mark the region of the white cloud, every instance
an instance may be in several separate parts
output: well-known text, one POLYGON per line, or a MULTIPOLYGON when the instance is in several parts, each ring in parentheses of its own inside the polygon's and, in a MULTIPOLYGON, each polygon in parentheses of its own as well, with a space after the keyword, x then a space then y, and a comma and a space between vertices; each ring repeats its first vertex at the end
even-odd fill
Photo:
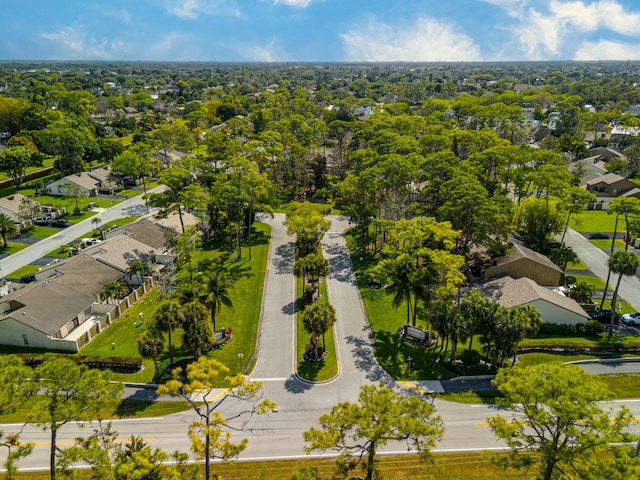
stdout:
POLYGON ((102 9, 102 14, 107 17, 116 19, 123 23, 127 24, 131 24, 131 16, 130 12, 124 9, 113 10, 111 9, 102 9))
POLYGON ((117 40, 109 41, 97 39, 88 35, 83 28, 75 26, 68 26, 57 32, 46 32, 41 34, 41 37, 46 40, 51 51, 51 58, 62 59, 76 59, 97 60, 114 58, 114 52, 122 53, 123 44, 117 40))
POLYGON ((148 47, 148 55, 144 56, 154 60, 175 60, 179 61, 196 60, 200 60, 201 54, 195 47, 196 43, 190 34, 179 32, 168 32, 155 42, 148 47))
POLYGON ((563 2, 556 0, 552 0, 550 4, 550 10, 554 17, 574 27, 579 30, 591 32, 603 28, 625 35, 634 36, 640 36, 640 13, 627 11, 616 1, 605 0, 592 3, 587 5, 582 1, 563 2))
POLYGON ((616 0, 597 0, 588 4, 581 0, 541 0, 536 3, 536 7, 522 8, 531 3, 529 0, 480 0, 501 8, 514 20, 514 24, 503 27, 512 33, 515 43, 520 45, 520 49, 529 60, 539 60, 561 56, 569 58, 577 54, 566 40, 571 36, 575 42, 575 36, 587 32, 609 31, 628 36, 640 36, 640 13, 627 10, 616 0))
POLYGON ((272 39, 268 44, 260 45, 234 44, 233 48, 242 56, 247 60, 262 62, 282 62, 288 60, 287 56, 281 48, 276 40, 272 39))
POLYGON ((575 53, 574 60, 578 61, 599 60, 640 60, 640 44, 628 44, 605 40, 597 42, 584 42, 575 53))
POLYGON ((383 23, 373 18, 365 26, 356 26, 341 36, 345 45, 347 59, 353 61, 477 61, 483 59, 480 51, 471 38, 455 29, 453 25, 447 24, 431 18, 421 17, 414 24, 406 25, 392 25, 383 23))
POLYGON ((305 8, 309 6, 312 2, 312 0, 273 0, 274 5, 282 4, 285 5, 294 7, 305 8))
POLYGON ((240 12, 232 0, 158 0, 146 0, 154 4, 158 3, 170 14, 182 19, 191 20, 196 20, 200 15, 219 16, 240 16, 240 12))

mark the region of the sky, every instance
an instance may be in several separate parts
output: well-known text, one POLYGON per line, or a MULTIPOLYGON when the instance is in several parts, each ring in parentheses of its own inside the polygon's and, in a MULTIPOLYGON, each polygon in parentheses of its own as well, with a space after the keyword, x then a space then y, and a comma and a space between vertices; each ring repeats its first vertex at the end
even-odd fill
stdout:
POLYGON ((1 0, 0 60, 102 60, 121 61, 364 62, 374 61, 439 62, 578 60, 640 60, 640 0, 1 0))

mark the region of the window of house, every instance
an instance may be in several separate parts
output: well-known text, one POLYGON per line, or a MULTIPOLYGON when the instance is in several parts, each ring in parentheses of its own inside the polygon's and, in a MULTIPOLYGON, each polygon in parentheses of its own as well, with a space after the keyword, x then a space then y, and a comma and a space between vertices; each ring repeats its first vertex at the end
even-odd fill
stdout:
POLYGON ((29 343, 28 338, 26 334, 23 334, 22 337, 23 337, 23 341, 25 346, 29 346, 29 343))

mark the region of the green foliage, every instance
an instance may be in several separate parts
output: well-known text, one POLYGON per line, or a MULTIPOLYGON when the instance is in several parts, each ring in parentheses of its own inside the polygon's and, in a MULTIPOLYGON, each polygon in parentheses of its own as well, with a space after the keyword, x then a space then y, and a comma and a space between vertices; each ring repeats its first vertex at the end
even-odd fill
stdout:
POLYGON ((405 397, 397 395, 390 389, 381 384, 361 387, 358 403, 343 402, 333 407, 331 413, 321 416, 319 420, 320 428, 312 428, 304 433, 307 452, 333 450, 340 452, 336 462, 338 474, 345 475, 360 466, 368 480, 373 479, 377 466, 376 451, 391 441, 406 441, 409 448, 415 448, 423 461, 431 460, 430 450, 441 437, 444 430, 441 418, 434 415, 435 409, 430 404, 415 396, 405 397))
MULTIPOLYGON (((614 414, 602 408, 597 402, 609 398, 607 391, 597 379, 575 365, 542 365, 530 367, 518 367, 500 370, 493 383, 505 397, 496 399, 498 406, 516 412, 512 420, 499 415, 489 418, 490 427, 499 438, 505 441, 511 450, 508 456, 494 459, 499 465, 526 469, 532 467, 537 469, 541 478, 549 480, 557 475, 576 475, 582 479, 586 473, 602 472, 607 466, 602 452, 610 450, 612 443, 630 441, 630 435, 625 432, 631 420, 631 413, 623 407, 614 414), (601 465, 593 461, 597 457, 601 465)), ((627 447, 623 456, 629 466, 631 449, 627 447)))
POLYGON ((158 395, 166 394, 184 399, 193 409, 198 419, 190 424, 188 434, 191 441, 191 448, 197 460, 205 460, 205 480, 211 480, 210 462, 214 459, 230 460, 238 456, 246 447, 249 441, 245 438, 238 443, 232 442, 230 432, 222 430, 228 423, 216 410, 227 397, 239 399, 248 402, 251 407, 237 415, 266 414, 275 410, 275 404, 266 398, 259 401, 262 385, 258 382, 250 382, 241 374, 234 377, 226 377, 228 389, 222 396, 216 394, 215 386, 218 378, 227 374, 230 369, 216 360, 202 357, 187 366, 186 377, 181 376, 182 370, 178 368, 174 370, 172 379, 158 388, 158 395))
POLYGON ((480 364, 481 358, 480 353, 475 350, 465 350, 460 356, 461 360, 465 366, 476 366, 480 364))

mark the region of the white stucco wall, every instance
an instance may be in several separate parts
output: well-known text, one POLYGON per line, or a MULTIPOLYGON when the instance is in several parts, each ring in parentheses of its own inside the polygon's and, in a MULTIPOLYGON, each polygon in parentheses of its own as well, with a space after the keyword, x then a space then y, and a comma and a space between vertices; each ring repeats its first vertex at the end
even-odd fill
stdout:
POLYGON ((78 350, 76 343, 59 339, 53 339, 38 331, 11 318, 9 318, 0 322, 0 343, 4 345, 9 345, 23 347, 41 348, 51 350, 66 351, 76 353, 78 350), (27 337, 28 345, 26 345, 23 335, 27 337))
POLYGON ((537 309, 545 323, 562 324, 573 325, 586 323, 589 319, 569 310, 564 309, 544 300, 539 300, 529 303, 529 304, 537 309))

